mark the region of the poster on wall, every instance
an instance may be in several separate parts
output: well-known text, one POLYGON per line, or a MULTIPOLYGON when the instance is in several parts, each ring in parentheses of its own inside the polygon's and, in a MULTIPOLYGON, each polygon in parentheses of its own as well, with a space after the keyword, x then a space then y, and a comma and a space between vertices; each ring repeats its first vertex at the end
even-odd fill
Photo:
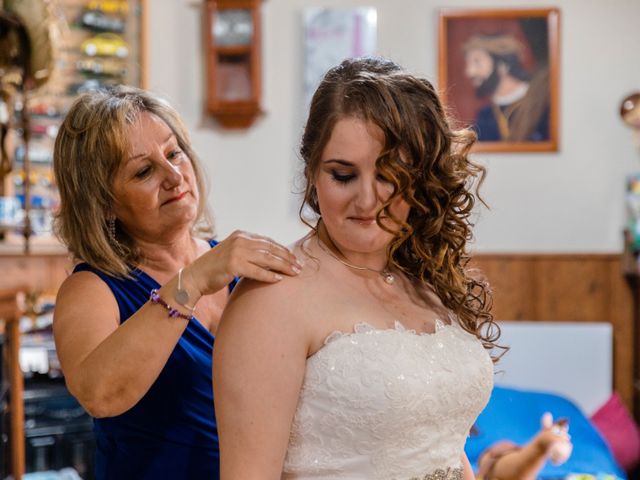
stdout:
POLYGON ((439 32, 439 85, 443 99, 456 118, 476 131, 479 138, 474 150, 493 152, 558 151, 559 9, 500 10, 444 10, 440 13, 439 32))
POLYGON ((376 44, 377 12, 375 8, 366 7, 352 8, 324 8, 312 7, 304 10, 304 107, 306 113, 314 92, 327 70, 340 63, 344 59, 375 54, 376 44))

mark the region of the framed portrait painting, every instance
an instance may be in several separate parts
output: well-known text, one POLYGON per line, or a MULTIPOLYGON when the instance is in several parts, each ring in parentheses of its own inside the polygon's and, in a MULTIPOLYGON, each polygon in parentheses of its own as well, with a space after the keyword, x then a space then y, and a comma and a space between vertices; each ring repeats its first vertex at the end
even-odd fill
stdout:
POLYGON ((484 10, 441 10, 439 22, 439 86, 441 95, 450 113, 464 126, 470 126, 479 135, 474 151, 498 152, 557 151, 559 134, 558 114, 559 92, 559 9, 510 9, 484 10))

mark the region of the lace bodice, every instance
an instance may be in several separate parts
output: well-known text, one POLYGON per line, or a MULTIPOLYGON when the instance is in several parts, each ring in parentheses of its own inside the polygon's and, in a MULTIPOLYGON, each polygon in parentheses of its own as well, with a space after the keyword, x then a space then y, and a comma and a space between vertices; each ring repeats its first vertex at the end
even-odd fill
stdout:
POLYGON ((324 346, 307 360, 305 376, 293 424, 282 479, 421 479, 461 479, 460 460, 467 435, 476 417, 487 403, 493 383, 493 367, 489 356, 477 338, 467 333, 455 321, 450 325, 438 324, 434 334, 417 334, 397 323, 394 329, 380 330, 363 323, 356 325, 353 333, 334 333, 327 338, 324 346))

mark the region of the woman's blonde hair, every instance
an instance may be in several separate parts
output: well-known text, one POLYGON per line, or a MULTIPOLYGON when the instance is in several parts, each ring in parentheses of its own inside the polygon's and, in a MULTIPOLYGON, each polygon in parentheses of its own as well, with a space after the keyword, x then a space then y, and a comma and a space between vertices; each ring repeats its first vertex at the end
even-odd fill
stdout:
POLYGON ((142 112, 148 112, 163 120, 175 135, 179 146, 191 161, 200 195, 197 217, 193 228, 195 233, 209 236, 213 235, 212 219, 206 203, 206 186, 203 172, 196 155, 191 146, 189 135, 178 113, 164 100, 149 92, 133 87, 119 86, 112 89, 95 91, 81 95, 72 105, 64 120, 56 137, 53 162, 55 177, 60 194, 60 207, 55 218, 54 228, 60 239, 64 242, 75 259, 83 261, 108 274, 123 277, 128 276, 131 267, 142 260, 141 254, 134 241, 115 219, 115 236, 109 234, 109 218, 115 201, 112 188, 115 175, 124 159, 129 153, 130 145, 128 137, 129 128, 142 112))
POLYGON ((471 274, 467 266, 469 259, 465 246, 472 235, 470 217, 476 198, 474 180, 482 181, 486 170, 467 156, 477 136, 470 130, 453 130, 450 126, 445 111, 433 86, 429 81, 409 74, 394 62, 381 58, 348 59, 327 72, 312 99, 308 119, 302 139, 300 153, 305 165, 306 189, 300 215, 304 222, 303 211, 307 205, 319 216, 320 210, 314 184, 322 153, 337 122, 345 117, 356 117, 377 125, 384 133, 384 147, 376 163, 377 169, 395 189, 376 216, 378 225, 395 236, 388 250, 388 263, 403 271, 411 279, 431 285, 445 306, 456 314, 463 328, 479 337, 488 349, 495 347, 500 332, 491 315, 491 292, 488 284, 471 274), (411 207, 407 221, 396 218, 388 209, 393 201, 401 196, 411 207), (380 220, 381 214, 393 219, 399 228, 394 231, 384 226, 380 220))

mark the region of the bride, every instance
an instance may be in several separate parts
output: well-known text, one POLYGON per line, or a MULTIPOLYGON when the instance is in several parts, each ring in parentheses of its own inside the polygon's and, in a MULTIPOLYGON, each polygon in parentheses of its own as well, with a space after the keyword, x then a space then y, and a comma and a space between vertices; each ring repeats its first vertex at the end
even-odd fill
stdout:
POLYGON ((451 131, 440 102, 430 82, 408 74, 387 59, 371 58, 347 60, 327 73, 314 96, 301 145, 306 181, 305 203, 319 215, 318 223, 295 247, 296 256, 307 259, 300 275, 270 285, 243 280, 224 312, 214 352, 214 389, 220 441, 222 479, 413 479, 428 480, 473 479, 463 448, 471 425, 488 400, 492 386, 493 367, 488 351, 497 339, 483 334, 493 322, 488 310, 488 287, 467 276, 465 246, 470 233, 469 217, 475 200, 470 183, 485 172, 466 157, 475 137, 472 133, 451 131))

